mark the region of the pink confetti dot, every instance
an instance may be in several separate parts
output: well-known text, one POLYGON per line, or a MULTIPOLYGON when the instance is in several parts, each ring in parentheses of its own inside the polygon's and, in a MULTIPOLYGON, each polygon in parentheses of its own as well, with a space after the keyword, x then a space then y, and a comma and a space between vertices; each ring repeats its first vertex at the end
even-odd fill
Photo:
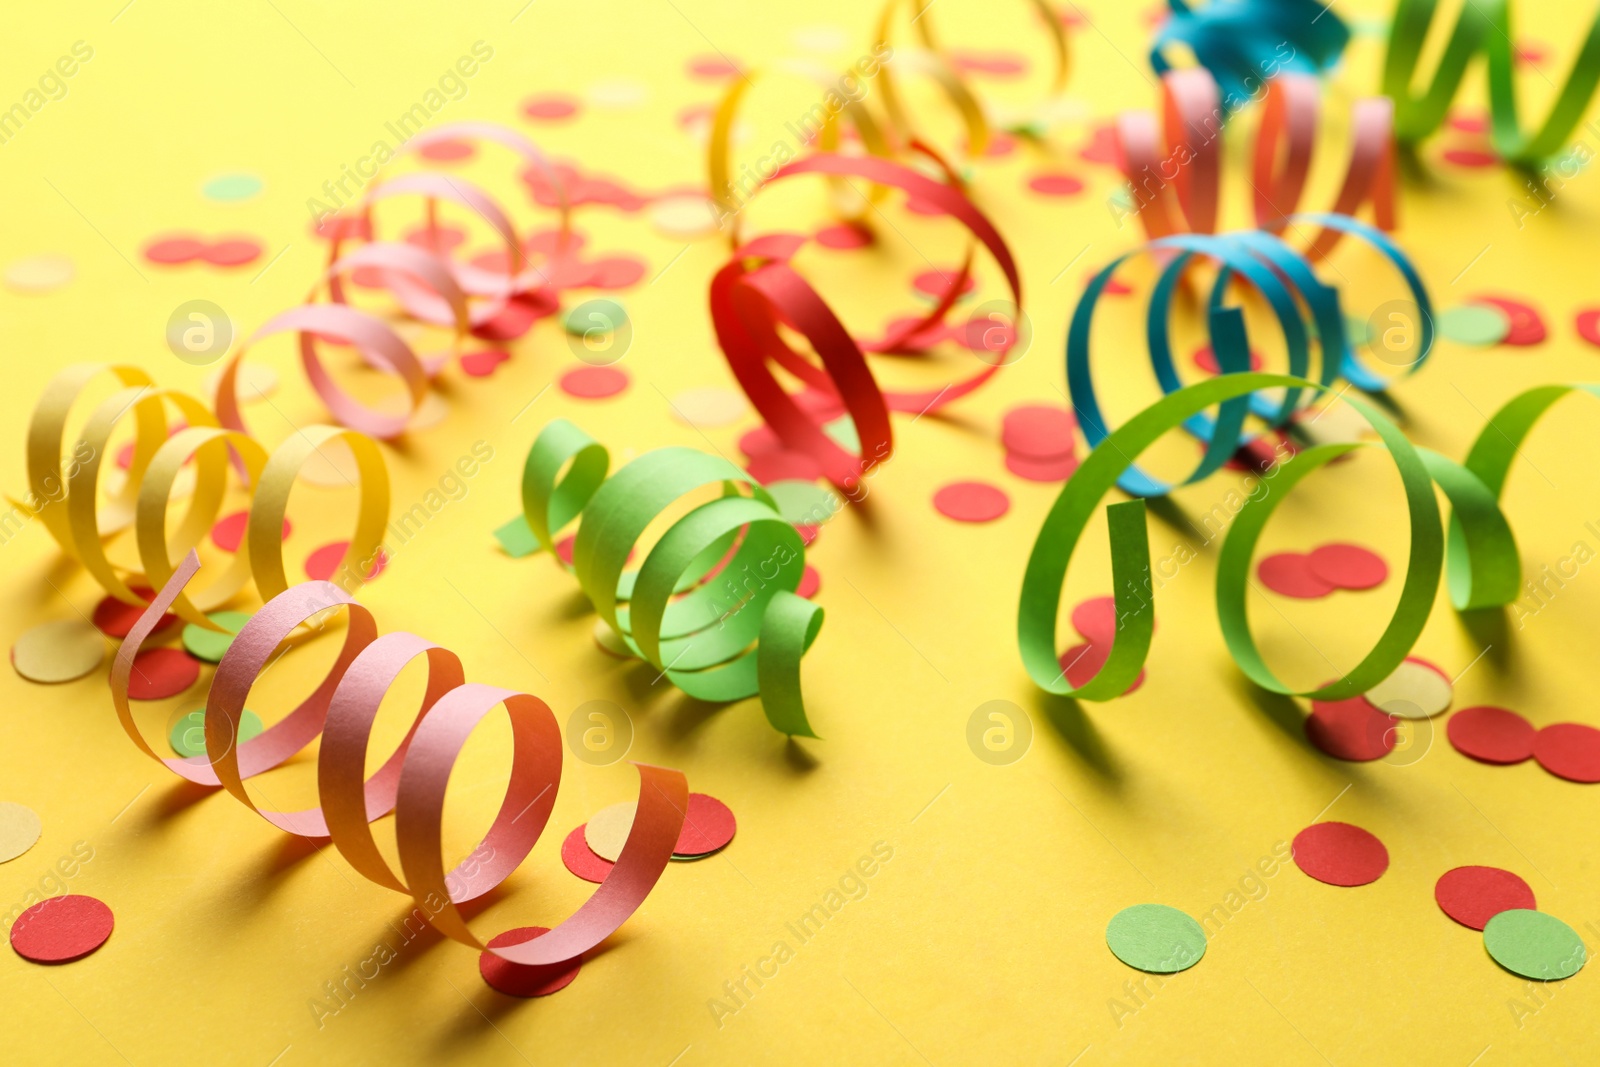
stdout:
POLYGON ((1575 327, 1580 337, 1592 345, 1600 347, 1600 308, 1592 308, 1580 311, 1575 320, 1575 327))
POLYGON ((422 157, 431 161, 442 162, 450 162, 468 159, 475 154, 475 147, 469 142, 451 139, 428 142, 418 151, 422 157))
POLYGON ((810 600, 820 591, 821 583, 820 573, 811 564, 806 564, 799 585, 796 590, 796 595, 810 600))
POLYGON ((241 266, 252 262, 261 256, 263 248, 259 242, 248 238, 239 238, 214 242, 206 247, 200 257, 216 266, 230 267, 241 266))
POLYGON ((638 257, 629 255, 614 255, 599 258, 588 263, 589 275, 587 284, 591 287, 604 290, 615 290, 630 287, 642 280, 648 270, 648 264, 638 257))
POLYGON ((936 510, 946 517, 960 522, 977 523, 992 521, 1003 516, 1009 510, 1009 499, 1002 489, 987 483, 974 481, 953 482, 938 490, 933 497, 933 503, 936 510))
MULTIPOLYGON (((935 299, 942 299, 961 277, 961 271, 957 266, 945 270, 933 269, 919 273, 914 279, 913 285, 916 290, 935 299)), ((960 291, 960 295, 966 295, 975 289, 975 281, 970 274, 965 277, 965 282, 960 291)))
POLYGON ((619 368, 604 366, 582 366, 566 371, 559 380, 560 388, 570 396, 585 399, 603 399, 621 393, 629 384, 629 376, 619 368))
POLYGON ((834 224, 817 231, 815 238, 821 246, 837 250, 847 250, 870 246, 875 239, 871 231, 862 226, 850 224, 834 224))
POLYGON ((1070 174, 1062 173, 1043 173, 1030 178, 1027 184, 1030 189, 1042 195, 1053 197, 1069 197, 1079 195, 1084 190, 1084 183, 1078 178, 1070 174))
POLYGON ((528 98, 522 103, 522 112, 525 117, 537 121, 560 121, 570 119, 578 113, 579 108, 577 103, 573 98, 563 94, 544 94, 528 98))
POLYGON ((207 246, 205 242, 193 237, 180 235, 158 239, 147 245, 144 250, 144 256, 150 262, 165 265, 176 265, 192 261, 200 257, 206 250, 207 246))
MULTIPOLYGON (((305 572, 310 579, 321 581, 331 580, 349 548, 349 541, 335 541, 319 547, 308 556, 305 565, 305 572)), ((386 555, 380 547, 364 580, 371 581, 381 574, 388 562, 386 555)))
POLYGON ((686 70, 689 76, 698 80, 720 80, 740 74, 740 68, 733 60, 721 55, 703 55, 690 59, 686 65, 686 70))
MULTIPOLYGON (((248 511, 238 511, 219 519, 210 532, 211 539, 218 548, 228 552, 236 552, 243 541, 247 530, 249 515, 248 511)), ((291 532, 291 523, 286 517, 283 522, 281 538, 286 542, 291 532)))
POLYGON ((503 363, 509 360, 510 354, 500 349, 486 349, 461 356, 460 364, 464 373, 474 377, 488 377, 503 363))
POLYGON ((1499 158, 1494 152, 1475 148, 1452 148, 1444 151, 1440 156, 1444 161, 1459 167, 1478 169, 1496 166, 1500 162, 1499 158))

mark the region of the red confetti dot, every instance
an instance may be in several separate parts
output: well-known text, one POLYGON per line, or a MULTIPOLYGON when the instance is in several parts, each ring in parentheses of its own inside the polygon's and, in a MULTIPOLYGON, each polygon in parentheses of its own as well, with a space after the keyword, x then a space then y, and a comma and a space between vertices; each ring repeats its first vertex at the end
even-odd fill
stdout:
MULTIPOLYGON (((941 301, 961 276, 960 268, 953 267, 946 270, 933 269, 919 273, 912 283, 916 290, 941 301)), ((969 273, 960 292, 964 295, 973 291, 976 283, 969 273)))
POLYGON ((409 244, 438 253, 448 253, 465 242, 467 235, 463 228, 441 224, 431 230, 425 226, 418 227, 408 232, 403 239, 409 244))
POLYGON ((1314 549, 1308 556, 1309 567, 1314 577, 1337 588, 1349 590, 1363 590, 1373 588, 1385 581, 1388 575, 1387 565, 1381 557, 1362 546, 1345 543, 1330 543, 1314 549))
POLYGON ((555 312, 559 307, 558 301, 552 293, 542 288, 532 292, 517 294, 497 314, 474 327, 471 332, 474 337, 487 341, 500 341, 513 340, 525 335, 536 321, 555 312))
POLYGON ((764 486, 782 480, 814 481, 822 476, 822 469, 817 460, 807 453, 780 450, 760 454, 753 458, 747 466, 748 473, 764 486))
POLYGON ((1521 877, 1507 870, 1485 866, 1461 866, 1448 871, 1437 880, 1435 888, 1435 899, 1441 909, 1456 922, 1475 930, 1482 930, 1491 918, 1502 911, 1514 909, 1537 910, 1534 893, 1521 877))
POLYGON ((988 483, 969 481, 951 483, 938 490, 933 497, 934 508, 941 514, 956 521, 975 523, 991 521, 1002 517, 1009 510, 1009 497, 1000 489, 988 483))
POLYGON ((1546 340, 1548 333, 1542 317, 1536 308, 1524 302, 1508 298, 1488 295, 1480 295, 1468 299, 1468 303, 1494 307, 1504 311, 1511 323, 1508 333, 1500 343, 1513 346, 1530 346, 1539 344, 1546 340))
MULTIPOLYGON (((214 544, 223 551, 236 552, 243 541, 247 529, 249 516, 248 511, 239 511, 223 517, 213 526, 210 535, 214 544)), ((284 518, 282 528, 281 539, 285 541, 289 538, 292 528, 289 520, 284 518)))
MULTIPOLYGON (((481 977, 490 987, 505 995, 525 998, 547 996, 564 988, 574 980, 581 968, 581 957, 555 964, 536 966, 514 963, 488 951, 480 953, 479 966, 481 977)), ((524 943, 548 932, 548 928, 534 926, 510 929, 492 938, 486 945, 490 949, 524 943)))
POLYGON ((106 904, 94 897, 72 894, 51 897, 25 910, 16 919, 10 930, 10 942, 15 952, 26 959, 41 963, 63 963, 87 956, 102 946, 114 930, 114 916, 106 904))
POLYGON ((189 262, 198 258, 206 251, 207 245, 202 240, 185 236, 177 236, 159 239, 146 246, 144 253, 146 259, 154 263, 166 265, 175 265, 189 262))
POLYGON ((475 153, 475 148, 471 143, 459 140, 447 139, 427 143, 418 151, 422 157, 432 161, 441 162, 459 161, 472 157, 475 153))
POLYGON ((602 399, 621 393, 629 383, 628 375, 618 368, 606 366, 582 366, 566 371, 559 380, 560 388, 570 396, 586 399, 602 399))
MULTIPOLYGON (((331 580, 349 548, 349 542, 337 541, 319 547, 308 556, 305 565, 305 572, 310 579, 321 581, 331 580)), ((371 581, 381 574, 388 561, 385 552, 380 548, 364 580, 371 581)))
POLYGON ((1085 185, 1078 177, 1065 173, 1042 173, 1030 178, 1027 184, 1032 191, 1051 197, 1068 197, 1077 195, 1083 191, 1085 185))
POLYGON ((838 224, 825 227, 815 233, 815 238, 819 244, 830 249, 843 250, 855 249, 872 245, 875 239, 871 231, 863 226, 848 224, 838 224))
POLYGON ((1536 730, 1524 717, 1510 710, 1491 706, 1478 706, 1463 709, 1450 717, 1447 723, 1447 735, 1453 747, 1470 758, 1490 764, 1516 764, 1533 756, 1536 730))
POLYGON ((559 539, 555 545, 555 551, 558 558, 569 567, 573 565, 573 553, 576 535, 572 534, 559 539))
POLYGON ((1055 406, 1030 404, 1017 407, 1007 412, 1002 421, 1001 443, 1006 450, 1034 460, 1057 459, 1072 455, 1075 450, 1075 419, 1069 411, 1055 406))
POLYGON ((1042 483, 1058 483, 1067 480, 1076 470, 1079 464, 1078 458, 1072 455, 1051 459, 1035 459, 1015 453, 1011 453, 1006 456, 1004 463, 1007 469, 1012 473, 1027 480, 1042 483))
POLYGON ((1088 643, 1109 644, 1113 641, 1117 628, 1117 618, 1114 598, 1110 596, 1102 596, 1087 599, 1076 606, 1070 616, 1071 624, 1088 643))
POLYGON ((1297 866, 1309 876, 1326 884, 1351 887, 1369 884, 1382 875, 1388 866, 1389 856, 1383 843, 1367 830, 1343 822, 1325 822, 1312 825, 1296 835, 1292 844, 1292 855, 1297 866))
POLYGON ((606 290, 614 290, 630 287, 642 280, 648 270, 648 264, 638 257, 627 255, 614 255, 598 258, 588 264, 590 272, 588 283, 590 287, 606 290))
MULTIPOLYGON (((1061 654, 1058 660, 1069 683, 1075 688, 1080 688, 1094 679, 1108 658, 1111 646, 1105 643, 1091 642, 1070 647, 1061 654)), ((1137 677, 1122 695, 1129 695, 1142 686, 1145 679, 1145 671, 1141 669, 1137 677)))
POLYGON ((460 364, 464 373, 474 377, 486 377, 492 374, 500 364, 509 360, 509 353, 496 349, 489 349, 463 355, 460 359, 460 364))
POLYGON ((1321 751, 1335 758, 1350 761, 1368 761, 1381 758, 1394 748, 1396 741, 1395 728, 1398 720, 1375 708, 1364 697, 1356 696, 1338 701, 1312 701, 1312 714, 1305 720, 1304 729, 1308 740, 1321 751))
POLYGON ((820 534, 820 525, 810 524, 795 524, 795 529, 800 536, 804 546, 809 547, 816 541, 820 534))
POLYGON ((736 63, 723 56, 702 55, 691 59, 686 66, 689 76, 701 80, 717 80, 734 76, 740 73, 740 69, 736 63))
POLYGON ((1444 161, 1463 168, 1483 168, 1495 166, 1499 163, 1499 158, 1494 152, 1480 149, 1466 148, 1452 148, 1443 152, 1441 157, 1444 161))
POLYGON ((749 459, 765 453, 782 450, 784 446, 773 430, 764 424, 742 435, 738 442, 739 449, 749 459))
POLYGON ((691 793, 679 837, 674 847, 674 856, 703 856, 724 848, 733 838, 736 831, 736 821, 732 812, 723 802, 705 794, 691 793))
POLYGON ((1328 595, 1335 587, 1312 572, 1308 556, 1298 553, 1279 553, 1263 558, 1258 565, 1257 576, 1267 588, 1282 595, 1298 599, 1314 599, 1328 595))
MULTIPOLYGON (((92 622, 102 633, 114 638, 124 638, 145 611, 145 605, 132 605, 108 595, 97 604, 92 614, 92 622)), ((137 595, 147 601, 154 598, 154 591, 147 587, 132 585, 131 590, 137 595)), ((176 615, 169 613, 162 617, 155 630, 159 630, 178 620, 176 615)))
POLYGON ((1559 777, 1584 784, 1600 782, 1600 731, 1590 726, 1576 723, 1559 723, 1547 726, 1538 731, 1533 743, 1533 755, 1542 767, 1559 777))
POLYGON ((174 696, 188 689, 198 680, 200 662, 181 649, 171 648, 155 648, 140 652, 132 661, 128 692, 130 699, 145 700, 158 700, 174 696))
MULTIPOLYGON (((1213 349, 1208 345, 1196 350, 1192 357, 1194 364, 1202 370, 1211 374, 1217 374, 1221 373, 1220 365, 1217 361, 1213 349)), ((1253 350, 1249 354, 1250 370, 1255 371, 1261 370, 1264 364, 1261 355, 1253 350)))
POLYGON ((1600 346, 1600 309, 1587 309, 1579 313, 1576 318, 1576 329, 1582 339, 1595 346, 1600 346))
POLYGON ((206 247, 201 254, 201 258, 214 265, 225 267, 241 266, 249 263, 260 257, 263 251, 262 245, 253 239, 241 238, 214 242, 206 247))
POLYGON ((806 599, 812 599, 820 590, 821 583, 820 574, 811 564, 806 564, 799 584, 796 590, 796 595, 806 599))
POLYGON ((527 118, 538 121, 559 121, 569 119, 575 116, 579 110, 577 102, 571 97, 564 94, 544 94, 528 98, 522 103, 522 112, 527 118))
POLYGON ((580 878, 597 884, 603 882, 615 864, 597 855, 587 846, 585 835, 586 824, 580 824, 562 841, 561 856, 564 864, 571 873, 580 878))
POLYGON ((1087 161, 1121 168, 1122 156, 1115 129, 1111 124, 1105 123, 1096 127, 1090 140, 1079 152, 1080 157, 1087 161))
POLYGON ((1490 125, 1487 115, 1479 112, 1470 114, 1460 113, 1452 115, 1449 120, 1449 125, 1456 130, 1468 133, 1486 133, 1490 125))

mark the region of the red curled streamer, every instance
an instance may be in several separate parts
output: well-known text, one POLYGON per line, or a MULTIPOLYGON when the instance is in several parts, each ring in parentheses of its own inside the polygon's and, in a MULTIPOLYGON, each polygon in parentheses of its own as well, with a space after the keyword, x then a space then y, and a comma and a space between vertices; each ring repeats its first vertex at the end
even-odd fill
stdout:
MULTIPOLYGON (((769 234, 743 244, 712 280, 709 306, 720 346, 749 400, 788 449, 814 457, 830 482, 850 492, 863 473, 893 454, 889 410, 927 413, 974 391, 1005 365, 1010 343, 999 349, 999 359, 970 377, 930 392, 882 392, 866 362, 865 353, 915 349, 914 339, 942 321, 966 285, 973 259, 970 249, 959 274, 930 313, 893 329, 883 341, 865 344, 854 338, 814 288, 790 264, 808 238, 792 234, 769 234), (777 364, 814 391, 841 402, 853 420, 862 451, 855 456, 835 442, 774 376, 768 362, 777 364), (778 330, 780 323, 805 335, 821 361, 821 367, 788 346, 778 330)), ((958 219, 993 256, 1007 280, 1020 319, 1022 304, 1020 276, 1009 249, 989 219, 954 185, 943 184, 905 166, 872 157, 850 157, 821 152, 781 168, 766 184, 801 173, 856 177, 902 190, 958 219)))
MULTIPOLYGON (((1124 174, 1133 189, 1133 208, 1151 239, 1187 232, 1214 234, 1219 224, 1224 113, 1217 83, 1203 67, 1167 72, 1162 78, 1163 115, 1160 125, 1150 112, 1130 111, 1119 117, 1116 128, 1124 174)), ((1285 229, 1288 216, 1296 212, 1310 173, 1322 99, 1321 83, 1311 74, 1284 73, 1268 81, 1254 147, 1251 179, 1255 225, 1276 233, 1285 229)), ((1353 216, 1363 204, 1371 202, 1376 225, 1388 232, 1396 227, 1396 195, 1392 101, 1385 96, 1356 100, 1352 112, 1353 142, 1343 181, 1330 212, 1353 216)), ((1310 241, 1304 256, 1314 262, 1324 257, 1336 246, 1342 231, 1324 228, 1310 241)))
POLYGON ((531 695, 465 681, 456 654, 409 633, 379 635, 371 613, 330 582, 305 582, 274 597, 240 631, 217 667, 205 707, 206 756, 161 758, 137 730, 127 698, 134 656, 201 564, 192 550, 129 632, 118 653, 111 674, 112 699, 124 729, 140 749, 192 783, 222 787, 277 828, 302 837, 329 838, 352 866, 375 883, 410 894, 432 925, 451 938, 517 964, 544 966, 568 961, 597 946, 637 910, 665 869, 680 833, 688 800, 686 777, 677 771, 636 763, 641 780, 635 820, 617 864, 588 900, 566 920, 538 937, 489 948, 474 935, 455 906, 481 897, 503 882, 530 852, 550 817, 561 776, 561 731, 546 703, 531 695), (502 705, 512 724, 512 765, 505 797, 488 832, 468 857, 447 872, 442 857, 441 819, 450 773, 467 738, 481 720, 502 705), (338 658, 314 691, 281 721, 251 740, 236 745, 246 698, 281 643, 311 617, 341 605, 350 620, 338 658), (404 739, 370 778, 363 777, 368 741, 380 704, 405 665, 426 656, 429 680, 416 719, 404 739), (320 735, 317 807, 295 811, 263 810, 251 796, 244 780, 284 763, 320 735), (397 876, 379 852, 368 824, 393 810, 402 873, 397 876))

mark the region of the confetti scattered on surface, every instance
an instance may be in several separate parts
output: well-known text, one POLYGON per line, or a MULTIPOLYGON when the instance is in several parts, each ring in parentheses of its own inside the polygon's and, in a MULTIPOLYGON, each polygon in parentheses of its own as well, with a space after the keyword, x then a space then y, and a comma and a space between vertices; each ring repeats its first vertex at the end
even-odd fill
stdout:
POLYGON ((1510 710, 1492 706, 1478 706, 1463 709, 1452 715, 1447 723, 1447 735, 1452 746, 1464 755, 1481 762, 1493 764, 1513 764, 1523 762, 1533 756, 1536 730, 1524 717, 1510 710))
POLYGON ((1533 892, 1524 880, 1512 872, 1500 868, 1484 866, 1461 866, 1448 871, 1439 878, 1435 886, 1435 899, 1439 906, 1451 919, 1474 930, 1482 930, 1495 915, 1510 909, 1535 910, 1537 906, 1533 892))
POLYGON ((1467 304, 1443 310, 1437 317, 1437 327, 1441 336, 1458 343, 1477 346, 1489 346, 1498 344, 1505 340, 1511 330, 1511 323, 1507 315, 1497 307, 1478 304, 1467 304))
POLYGON ((1162 904, 1149 903, 1130 906, 1120 911, 1111 919, 1106 928, 1106 943, 1113 954, 1127 965, 1148 973, 1167 974, 1180 972, 1194 965, 1205 953, 1207 941, 1203 927, 1183 911, 1162 904))
POLYGON ((1296 835, 1292 844, 1292 856, 1297 866, 1310 877, 1330 885, 1349 887, 1361 886, 1376 881, 1388 867, 1389 859, 1387 849, 1377 837, 1362 828, 1342 822, 1321 822, 1306 828, 1296 835))
MULTIPOLYGON (((490 987, 505 995, 524 998, 548 996, 570 985, 581 969, 582 959, 577 957, 562 963, 540 966, 518 964, 486 950, 479 957, 480 976, 490 987)), ((549 932, 549 928, 533 926, 513 928, 493 937, 485 944, 490 949, 523 943, 549 932)))
POLYGON ((197 658, 210 663, 218 663, 238 632, 251 617, 249 613, 234 611, 208 613, 207 618, 223 627, 226 632, 213 631, 195 624, 187 624, 182 631, 182 643, 189 653, 197 658))
POLYGON ((1326 754, 1346 761, 1368 761, 1380 759, 1395 748, 1397 719, 1377 710, 1361 695, 1338 701, 1312 701, 1312 712, 1305 721, 1304 728, 1308 740, 1326 754))
MULTIPOLYGON (((201 708, 187 713, 180 717, 169 732, 168 739, 173 750, 182 757, 204 756, 207 752, 204 730, 205 710, 201 708)), ((242 744, 259 735, 264 728, 261 718, 246 708, 241 714, 237 743, 242 744)))
MULTIPOLYGON (((116 638, 125 637, 144 610, 144 605, 131 605, 111 596, 106 596, 96 606, 92 614, 92 621, 99 630, 108 636, 116 638)), ((132 591, 146 601, 155 594, 145 586, 132 586, 132 591)), ((169 613, 161 621, 157 629, 170 625, 178 618, 169 613)))
POLYGON ((115 923, 111 909, 98 899, 84 895, 71 894, 50 897, 22 912, 11 927, 10 943, 19 956, 38 963, 63 963, 79 959, 99 949, 111 935, 115 923))
POLYGON ((27 293, 44 293, 66 286, 76 276, 73 262, 64 255, 46 254, 23 258, 13 261, 6 266, 3 276, 4 284, 12 290, 27 293))
POLYGON ((38 840, 42 831, 41 820, 35 811, 23 805, 12 802, 0 802, 0 863, 5 863, 26 853, 38 840))
POLYGON ((1498 913, 1483 926, 1484 945, 1491 957, 1507 970, 1522 977, 1540 981, 1562 980, 1576 974, 1586 963, 1586 949, 1581 939, 1566 923, 1546 913, 1525 909, 1510 909, 1498 913))
POLYGON ((1029 179, 1028 186, 1034 192, 1050 197, 1069 197, 1078 195, 1084 188, 1083 182, 1074 175, 1063 173, 1044 173, 1036 175, 1029 179))
MULTIPOLYGON (((213 525, 210 536, 213 543, 225 552, 236 552, 244 540, 248 524, 249 515, 248 511, 238 511, 223 517, 213 525)), ((287 541, 293 528, 287 517, 282 524, 282 539, 287 541)))
MULTIPOLYGON (((305 563, 305 572, 311 580, 330 581, 338 570, 340 565, 349 549, 349 542, 337 541, 321 546, 310 553, 305 563)), ((372 581, 382 573, 388 562, 387 555, 379 548, 363 580, 372 581)))
POLYGON ((1492 307, 1503 313, 1509 321, 1509 327, 1501 343, 1511 346, 1522 347, 1541 344, 1547 337, 1547 330, 1540 312, 1530 303, 1505 297, 1480 295, 1473 298, 1469 303, 1492 307))
POLYGON ((259 195, 264 187, 262 180, 255 175, 246 173, 232 173, 219 175, 207 180, 202 187, 202 195, 208 199, 223 202, 237 202, 251 199, 259 195))
POLYGON ((584 839, 589 849, 603 860, 614 864, 621 852, 633 823, 636 807, 635 802, 622 802, 600 810, 588 820, 584 833, 584 839))
POLYGON ((825 227, 817 231, 814 239, 823 247, 838 250, 850 250, 869 246, 874 243, 873 232, 861 225, 842 223, 825 227))
POLYGON ((1301 553, 1286 552, 1265 556, 1257 565, 1257 576, 1263 586, 1281 595, 1299 599, 1314 599, 1329 595, 1335 587, 1312 571, 1309 556, 1301 553))
POLYGON ((154 648, 140 652, 133 662, 128 691, 129 698, 140 700, 157 700, 175 696, 191 687, 198 680, 200 663, 183 650, 168 648, 154 648))
POLYGON ((602 399, 617 395, 625 390, 630 382, 626 372, 618 368, 609 366, 585 366, 571 368, 560 376, 559 383, 561 390, 574 398, 589 399, 602 399))
POLYGON ((105 656, 105 640, 100 630, 89 623, 77 619, 47 622, 31 628, 20 635, 11 650, 11 663, 20 676, 31 681, 50 684, 69 682, 87 675, 99 667, 105 656))
POLYGON ((1314 576, 1337 588, 1349 590, 1364 590, 1378 587, 1388 578, 1388 568, 1383 559, 1375 553, 1359 545, 1343 543, 1330 543, 1318 547, 1309 554, 1309 566, 1314 576))
POLYGON ((1556 723, 1542 728, 1536 734, 1533 743, 1533 755, 1543 768, 1556 776, 1575 782, 1586 784, 1600 782, 1600 731, 1588 725, 1576 723, 1556 723))
POLYGON ((1400 718, 1411 719, 1429 718, 1447 710, 1453 698, 1453 687, 1448 677, 1437 667, 1416 657, 1407 657, 1389 677, 1366 693, 1366 698, 1381 711, 1400 718))
POLYGON ((701 237, 717 232, 717 224, 714 206, 708 198, 697 195, 662 198, 649 209, 649 217, 653 226, 664 235, 676 238, 689 239, 701 237))
POLYGON ((948 483, 938 490, 933 497, 934 508, 942 515, 959 522, 972 523, 990 522, 1003 516, 1009 510, 1010 502, 1003 490, 987 483, 972 481, 948 483))
POLYGON ((717 852, 731 842, 736 832, 736 821, 733 813, 722 801, 705 794, 691 792, 686 810, 684 822, 674 849, 674 858, 699 858, 717 852))

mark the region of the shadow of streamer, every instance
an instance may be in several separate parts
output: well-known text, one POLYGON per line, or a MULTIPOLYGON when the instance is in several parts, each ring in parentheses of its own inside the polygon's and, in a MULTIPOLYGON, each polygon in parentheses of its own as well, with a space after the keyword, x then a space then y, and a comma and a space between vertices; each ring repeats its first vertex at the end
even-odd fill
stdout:
POLYGON ((1110 749, 1104 743, 1088 714, 1078 700, 1050 693, 1035 687, 1033 701, 1035 716, 1048 723, 1060 738, 1065 741, 1082 763, 1106 783, 1119 788, 1123 779, 1122 771, 1110 749))

